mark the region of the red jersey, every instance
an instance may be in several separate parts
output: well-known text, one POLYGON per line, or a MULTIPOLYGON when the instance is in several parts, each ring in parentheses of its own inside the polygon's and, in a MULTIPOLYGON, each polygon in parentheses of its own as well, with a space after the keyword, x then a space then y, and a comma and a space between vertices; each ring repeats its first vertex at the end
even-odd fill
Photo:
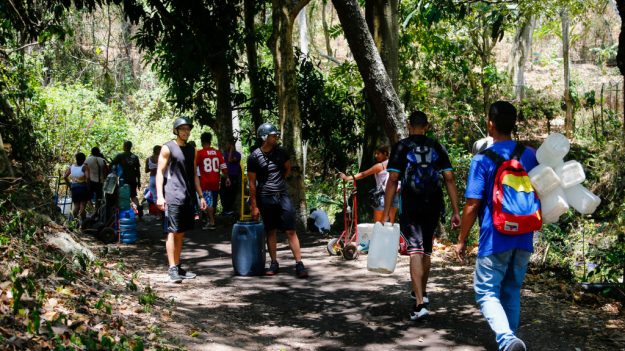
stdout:
POLYGON ((196 158, 198 175, 200 176, 201 188, 204 191, 217 191, 220 187, 220 172, 228 167, 227 166, 224 161, 221 151, 215 149, 211 147, 205 147, 197 152, 196 158))

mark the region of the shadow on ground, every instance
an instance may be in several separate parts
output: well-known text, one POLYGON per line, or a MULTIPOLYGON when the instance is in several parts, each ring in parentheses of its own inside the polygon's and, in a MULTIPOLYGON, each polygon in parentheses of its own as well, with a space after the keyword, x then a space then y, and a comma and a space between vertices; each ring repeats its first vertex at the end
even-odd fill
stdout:
MULTIPOLYGON (((429 288, 431 314, 427 320, 414 322, 407 317, 411 305, 407 257, 401 257, 394 273, 389 275, 372 274, 366 270, 366 255, 352 261, 328 256, 325 248, 327 239, 308 234, 300 235, 304 259, 311 277, 304 280, 295 278, 292 255, 285 242, 279 243, 280 274, 273 277, 238 277, 233 275, 230 252, 230 227, 221 227, 215 231, 194 230, 188 233, 183 252, 183 264, 198 274, 198 278, 175 285, 165 282, 166 263, 163 237, 158 221, 148 219, 140 225, 141 240, 135 245, 122 246, 122 253, 130 266, 138 270, 142 279, 148 280, 161 297, 174 301, 175 313, 168 333, 175 336, 182 345, 193 350, 417 350, 496 350, 494 336, 474 303, 471 281, 472 266, 460 266, 439 257, 434 260, 429 288)), ((570 325, 558 325, 558 310, 534 308, 527 314, 525 305, 539 306, 543 302, 540 296, 524 296, 521 335, 533 350, 583 350, 592 327, 572 330, 570 325)))

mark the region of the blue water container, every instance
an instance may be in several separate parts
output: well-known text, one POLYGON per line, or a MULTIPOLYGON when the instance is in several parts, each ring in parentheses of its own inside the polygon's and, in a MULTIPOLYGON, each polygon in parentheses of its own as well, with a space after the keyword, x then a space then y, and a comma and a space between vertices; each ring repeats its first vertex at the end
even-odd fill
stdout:
POLYGON ((231 242, 232 254, 232 262, 235 274, 245 276, 264 275, 265 271, 265 232, 262 222, 252 221, 240 221, 233 225, 231 242))
POLYGON ((120 238, 121 242, 127 244, 131 244, 136 242, 138 238, 137 230, 136 229, 137 225, 135 213, 131 208, 126 210, 120 210, 119 215, 119 220, 120 238))

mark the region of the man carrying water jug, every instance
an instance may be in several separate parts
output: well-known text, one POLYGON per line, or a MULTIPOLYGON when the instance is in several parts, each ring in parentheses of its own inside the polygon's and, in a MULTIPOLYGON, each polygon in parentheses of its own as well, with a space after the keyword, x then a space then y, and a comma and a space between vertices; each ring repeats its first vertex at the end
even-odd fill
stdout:
POLYGON ((445 148, 435 140, 425 136, 429 126, 427 116, 422 111, 415 111, 409 117, 408 125, 409 137, 401 140, 393 146, 388 164, 389 177, 386 188, 385 195, 384 218, 388 221, 393 197, 397 190, 398 181, 401 180, 401 212, 399 220, 401 234, 407 245, 407 252, 410 256, 411 296, 415 301, 410 312, 411 321, 426 317, 429 313, 428 309, 429 299, 426 290, 431 264, 431 257, 433 246, 433 237, 445 208, 441 180, 442 175, 450 200, 453 213, 451 219, 452 229, 460 225, 457 190, 450 160, 445 148))
POLYGON ((205 210, 207 205, 203 197, 199 179, 196 171, 196 154, 195 147, 187 143, 193 126, 192 122, 187 117, 179 117, 174 121, 173 129, 176 139, 169 141, 162 146, 158 161, 156 177, 157 200, 156 204, 160 210, 164 212, 164 227, 167 233, 166 249, 169 266, 168 271, 169 282, 179 283, 184 279, 193 279, 197 275, 182 268, 180 260, 184 236, 185 232, 193 229, 194 222, 195 206, 197 202, 196 193, 200 200, 200 210, 205 210))
POLYGON ((263 141, 260 147, 251 152, 247 160, 247 170, 250 195, 250 205, 253 217, 256 221, 261 215, 267 236, 267 246, 271 260, 270 266, 266 271, 266 275, 276 275, 279 271, 279 265, 277 259, 277 229, 285 230, 296 264, 295 269, 298 278, 308 278, 308 273, 301 259, 301 252, 299 240, 295 228, 295 220, 296 216, 294 208, 288 194, 286 179, 289 175, 291 170, 289 155, 286 150, 278 146, 280 134, 276 127, 269 123, 264 123, 258 128, 257 137, 263 141))
POLYGON ((512 140, 512 133, 515 128, 517 113, 513 105, 508 102, 498 101, 490 106, 487 123, 488 131, 494 142, 492 146, 474 156, 471 162, 465 195, 466 201, 464 208, 458 240, 455 250, 458 260, 464 261, 466 241, 478 215, 480 225, 478 251, 474 279, 474 287, 476 298, 482 313, 496 335, 499 350, 510 351, 526 350, 525 344, 516 335, 520 317, 520 293, 533 247, 533 231, 541 226, 540 206, 526 173, 536 166, 537 162, 534 151, 512 140), (519 173, 513 173, 515 166, 519 173))

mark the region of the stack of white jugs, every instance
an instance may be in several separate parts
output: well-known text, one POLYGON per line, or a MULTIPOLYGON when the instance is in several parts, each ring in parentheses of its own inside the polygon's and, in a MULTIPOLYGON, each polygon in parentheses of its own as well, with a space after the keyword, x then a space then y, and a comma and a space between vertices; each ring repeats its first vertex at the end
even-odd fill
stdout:
POLYGON ((538 194, 541 201, 542 215, 544 224, 554 223, 558 221, 559 217, 566 212, 570 206, 582 214, 592 214, 602 200, 581 184, 585 179, 585 174, 582 166, 579 162, 572 160, 565 162, 564 157, 570 149, 570 143, 564 135, 557 133, 551 133, 537 150, 536 155, 539 165, 529 172, 531 182, 538 194))

